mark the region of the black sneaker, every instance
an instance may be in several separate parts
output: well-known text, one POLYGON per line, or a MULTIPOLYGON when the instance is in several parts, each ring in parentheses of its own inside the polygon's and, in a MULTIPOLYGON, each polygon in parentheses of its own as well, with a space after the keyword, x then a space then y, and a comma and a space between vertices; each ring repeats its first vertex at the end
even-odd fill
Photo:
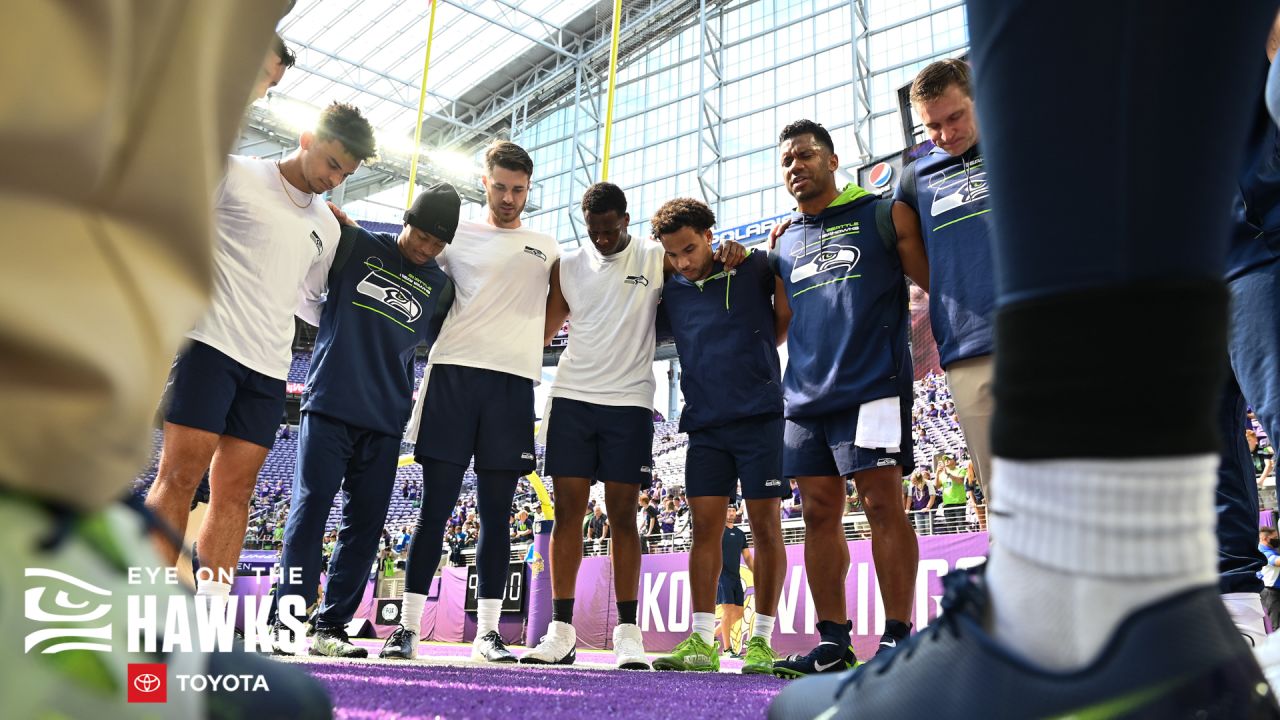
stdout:
MULTIPOLYGON (((293 656, 293 653, 282 644, 279 639, 283 633, 290 632, 283 623, 276 622, 271 627, 271 636, 270 650, 269 654, 275 656, 293 656)), ((243 641, 243 634, 237 629, 237 634, 243 641)))
POLYGON ((417 633, 408 629, 401 624, 387 639, 379 655, 383 659, 402 659, 411 660, 415 658, 418 641, 417 633))
POLYGON ((484 635, 474 639, 471 656, 472 661, 498 663, 518 663, 518 658, 507 649, 503 640, 497 631, 492 630, 484 635))
POLYGON ((1009 652, 983 626, 989 596, 980 569, 948 573, 941 618, 905 641, 884 661, 866 664, 848 673, 802 679, 782 690, 769 709, 770 720, 812 719, 837 720, 889 717, 927 717, 937 720, 980 718, 987 720, 1054 717, 1147 719, 1192 718, 1211 720, 1280 718, 1280 708, 1248 646, 1240 638, 1214 586, 1185 592, 1135 612, 1122 623, 1098 658, 1085 668, 1066 672, 1044 670, 1009 652), (935 687, 943 676, 948 680, 944 703, 936 693, 920 692, 920 688, 935 687))
POLYGON ((338 628, 320 628, 315 631, 309 652, 313 656, 324 656, 344 658, 365 658, 369 655, 367 650, 352 643, 344 629, 338 628))
POLYGON ((910 635, 911 625, 897 620, 887 620, 886 629, 879 642, 876 655, 874 657, 883 660, 893 653, 910 635))
POLYGON ((820 622, 818 627, 822 641, 806 655, 794 655, 775 661, 773 675, 786 679, 803 677, 808 675, 838 673, 857 666, 857 660, 849 643, 848 632, 851 628, 851 622, 842 626, 829 622, 820 622))

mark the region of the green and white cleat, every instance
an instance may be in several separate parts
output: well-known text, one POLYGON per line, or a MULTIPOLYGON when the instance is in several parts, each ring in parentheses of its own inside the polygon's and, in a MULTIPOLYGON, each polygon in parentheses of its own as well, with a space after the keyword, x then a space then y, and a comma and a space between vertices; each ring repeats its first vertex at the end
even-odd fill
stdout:
POLYGON ((677 646, 670 655, 657 658, 653 663, 653 669, 660 670, 690 671, 699 672, 718 672, 720 668, 720 659, 717 650, 699 636, 699 634, 695 633, 677 646))
POLYGON ((772 675, 774 671, 774 662, 780 658, 770 646, 768 639, 761 637, 752 637, 747 643, 743 666, 741 670, 741 674, 757 674, 772 675))

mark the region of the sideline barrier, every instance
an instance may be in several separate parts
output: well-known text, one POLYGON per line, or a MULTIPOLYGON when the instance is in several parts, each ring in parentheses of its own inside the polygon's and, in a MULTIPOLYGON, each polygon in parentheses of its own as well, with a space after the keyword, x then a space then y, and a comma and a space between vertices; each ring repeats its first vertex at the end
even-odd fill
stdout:
MULTIPOLYGON (((642 556, 638 619, 648 652, 666 652, 692 632, 687 552, 642 556)), ((989 545, 986 532, 919 537, 920 557, 912 621, 918 631, 939 616, 943 576, 953 570, 983 563, 989 545)), ((617 618, 611 564, 609 557, 584 557, 576 586, 574 621, 580 648, 608 648, 617 618)), ((853 622, 853 645, 858 657, 871 657, 883 631, 884 610, 872 562, 870 540, 849 541, 851 563, 845 586, 849 617, 853 622)), ((816 618, 803 567, 803 544, 786 547, 788 563, 778 610, 773 645, 778 653, 808 652, 819 640, 812 631, 816 618)), ((425 641, 465 642, 475 638, 475 615, 464 611, 467 568, 445 567, 433 582, 423 615, 420 637, 425 641)), ((546 562, 549 534, 540 531, 525 571, 529 594, 526 615, 502 615, 499 632, 509 644, 536 643, 549 624, 551 599, 549 569, 546 562)), ((380 638, 390 634, 392 626, 376 625, 377 603, 371 582, 356 617, 371 622, 380 638)), ((271 588, 268 578, 238 577, 233 591, 237 594, 267 594, 271 588)), ((747 613, 744 628, 749 629, 754 610, 754 590, 749 584, 746 590, 747 613)))

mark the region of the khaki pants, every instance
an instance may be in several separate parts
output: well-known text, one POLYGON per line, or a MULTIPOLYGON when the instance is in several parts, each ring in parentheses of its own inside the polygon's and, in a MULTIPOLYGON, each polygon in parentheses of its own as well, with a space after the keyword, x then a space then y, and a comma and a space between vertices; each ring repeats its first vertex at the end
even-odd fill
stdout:
POLYGON ((172 357, 209 298, 212 267, 211 200, 284 1, 248 0, 105 0, 78 2, 21 1, 0 3, 0 25, 9 31, 0 49, 0 206, 4 227, 0 243, 0 487, 89 510, 121 496, 144 460, 150 426, 172 357))
POLYGON ((955 406, 957 417, 966 440, 974 476, 980 483, 987 503, 991 501, 991 488, 988 473, 991 467, 990 442, 990 426, 994 405, 992 392, 993 356, 987 355, 954 362, 946 368, 947 381, 955 406))

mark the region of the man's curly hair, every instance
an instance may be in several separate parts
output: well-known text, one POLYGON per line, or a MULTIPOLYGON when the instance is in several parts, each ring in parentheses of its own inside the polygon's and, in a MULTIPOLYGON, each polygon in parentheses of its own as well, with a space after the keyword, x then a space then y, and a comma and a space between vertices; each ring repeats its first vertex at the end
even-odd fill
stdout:
POLYGON ((667 201, 656 211, 651 220, 652 233, 657 236, 673 233, 688 226, 700 234, 714 227, 716 218, 712 210, 704 203, 696 199, 684 197, 667 201))

